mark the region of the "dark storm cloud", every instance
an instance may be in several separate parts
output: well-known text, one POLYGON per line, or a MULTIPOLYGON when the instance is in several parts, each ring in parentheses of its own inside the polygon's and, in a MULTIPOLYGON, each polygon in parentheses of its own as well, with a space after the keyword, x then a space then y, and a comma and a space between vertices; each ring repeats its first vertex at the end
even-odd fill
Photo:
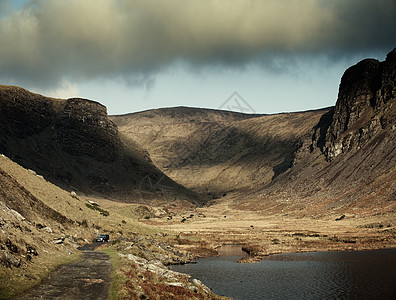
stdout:
POLYGON ((195 67, 204 67, 214 65, 221 67, 241 67, 249 63, 259 62, 268 67, 280 60, 290 57, 323 55, 336 60, 348 55, 373 51, 389 51, 396 46, 396 3, 392 0, 306 0, 300 1, 292 0, 123 0, 37 0, 29 3, 18 11, 3 15, 0 21, 0 78, 44 86, 59 82, 65 78, 73 81, 100 78, 142 78, 149 77, 175 62, 181 61, 195 67))

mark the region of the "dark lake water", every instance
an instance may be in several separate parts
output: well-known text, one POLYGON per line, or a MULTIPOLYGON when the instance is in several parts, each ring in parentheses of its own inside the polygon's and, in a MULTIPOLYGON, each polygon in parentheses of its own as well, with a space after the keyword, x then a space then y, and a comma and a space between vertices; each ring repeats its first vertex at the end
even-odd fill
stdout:
POLYGON ((243 255, 233 256, 232 250, 225 251, 223 256, 199 259, 197 264, 180 265, 171 267, 172 270, 190 274, 193 278, 197 278, 209 287, 217 294, 239 299, 387 299, 396 299, 396 249, 387 249, 385 250, 346 252, 316 252, 274 255, 258 263, 252 264, 242 264, 236 262, 243 255))

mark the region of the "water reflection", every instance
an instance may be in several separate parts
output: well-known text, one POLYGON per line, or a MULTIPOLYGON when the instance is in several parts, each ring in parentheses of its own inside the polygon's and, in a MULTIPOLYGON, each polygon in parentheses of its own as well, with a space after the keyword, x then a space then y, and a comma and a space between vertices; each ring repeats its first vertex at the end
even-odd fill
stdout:
POLYGON ((172 266, 173 270, 188 273, 204 282, 216 293, 238 299, 396 299, 396 249, 385 250, 354 252, 327 252, 288 254, 270 256, 261 262, 253 264, 240 264, 236 262, 242 256, 224 256, 200 259, 196 265, 172 266))

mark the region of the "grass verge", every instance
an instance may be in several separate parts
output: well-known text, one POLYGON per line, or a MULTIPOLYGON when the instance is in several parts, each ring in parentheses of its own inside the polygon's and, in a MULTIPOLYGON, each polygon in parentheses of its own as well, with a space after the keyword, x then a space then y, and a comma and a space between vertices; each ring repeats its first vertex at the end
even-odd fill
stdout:
POLYGON ((122 299, 126 294, 124 290, 125 282, 126 284, 127 279, 126 275, 121 270, 121 268, 124 263, 118 253, 112 246, 108 248, 100 250, 108 255, 109 255, 112 266, 111 279, 111 283, 109 291, 108 300, 115 300, 122 299))
POLYGON ((11 267, 13 268, 0 268, 0 299, 10 299, 31 289, 42 282, 52 272, 57 268, 63 265, 69 264, 79 260, 81 256, 80 252, 72 255, 51 255, 49 254, 44 257, 39 258, 34 264, 34 266, 22 266, 19 268, 11 267))

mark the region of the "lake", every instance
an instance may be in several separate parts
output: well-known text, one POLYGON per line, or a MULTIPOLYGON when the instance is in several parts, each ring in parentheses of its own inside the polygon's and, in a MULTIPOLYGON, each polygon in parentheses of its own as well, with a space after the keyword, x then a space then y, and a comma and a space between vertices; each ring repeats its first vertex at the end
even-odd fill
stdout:
POLYGON ((224 247, 221 257, 200 258, 196 264, 170 266, 172 270, 189 274, 194 278, 199 279, 217 294, 239 299, 396 299, 396 249, 390 249, 367 251, 339 252, 311 252, 273 255, 258 263, 250 264, 236 263, 243 255, 239 247, 224 247))

